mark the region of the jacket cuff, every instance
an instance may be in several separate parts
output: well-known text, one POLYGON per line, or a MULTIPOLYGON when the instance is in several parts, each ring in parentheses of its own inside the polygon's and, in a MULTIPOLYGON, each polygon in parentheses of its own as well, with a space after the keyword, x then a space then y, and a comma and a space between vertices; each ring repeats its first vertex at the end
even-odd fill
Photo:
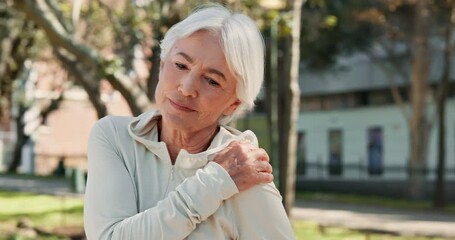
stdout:
POLYGON ((185 180, 181 185, 177 187, 177 191, 187 204, 190 209, 192 208, 191 212, 198 214, 202 221, 206 219, 218 209, 222 202, 222 201, 231 197, 235 194, 239 192, 237 187, 227 172, 218 164, 214 162, 209 162, 204 168, 200 169, 196 172, 194 180, 198 182, 185 180))

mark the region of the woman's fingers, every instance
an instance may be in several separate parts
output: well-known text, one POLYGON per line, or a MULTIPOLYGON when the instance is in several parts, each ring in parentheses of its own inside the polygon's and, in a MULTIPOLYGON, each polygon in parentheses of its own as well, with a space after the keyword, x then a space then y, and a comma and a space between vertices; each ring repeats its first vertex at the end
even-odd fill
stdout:
POLYGON ((260 148, 256 148, 256 149, 250 151, 246 153, 247 160, 248 159, 253 159, 257 161, 264 161, 269 162, 269 157, 267 153, 264 149, 260 148))
POLYGON ((259 184, 268 183, 272 182, 273 180, 273 176, 271 173, 261 172, 251 171, 247 171, 241 170, 243 171, 240 171, 235 174, 231 175, 231 177, 235 183, 239 191, 241 192, 259 184))
POLYGON ((242 191, 261 183, 268 183, 273 181, 272 168, 269 162, 269 157, 264 149, 256 147, 248 141, 233 141, 224 149, 217 153, 213 161, 219 164, 227 171, 238 187, 239 191, 242 191))

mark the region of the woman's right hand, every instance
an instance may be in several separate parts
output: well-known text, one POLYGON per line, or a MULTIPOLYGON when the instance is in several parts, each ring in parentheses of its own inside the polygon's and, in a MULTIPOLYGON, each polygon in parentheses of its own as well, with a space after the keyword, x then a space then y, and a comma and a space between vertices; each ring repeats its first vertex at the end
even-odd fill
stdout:
POLYGON ((235 183, 240 192, 248 189, 258 184, 273 182, 272 167, 269 162, 269 157, 267 153, 264 149, 256 147, 248 141, 233 141, 224 149, 217 153, 213 160, 215 162, 221 165, 229 174, 235 183))

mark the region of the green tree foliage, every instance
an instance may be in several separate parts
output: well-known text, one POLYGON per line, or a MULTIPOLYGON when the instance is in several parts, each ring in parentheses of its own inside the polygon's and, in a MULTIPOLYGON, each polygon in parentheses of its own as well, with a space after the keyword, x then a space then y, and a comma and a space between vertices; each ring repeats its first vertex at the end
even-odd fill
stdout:
MULTIPOLYGON (((301 54, 302 60, 310 70, 322 70, 335 65, 337 56, 351 54, 355 52, 369 52, 374 44, 379 44, 393 60, 395 65, 399 61, 408 61, 412 51, 410 44, 414 29, 415 15, 414 11, 415 1, 403 0, 309 0, 302 10, 302 21, 301 54), (398 53, 393 50, 390 44, 404 43, 407 49, 398 53)), ((432 35, 443 35, 448 22, 447 17, 449 13, 448 0, 436 0, 431 2, 429 10, 432 22, 432 35)))
POLYGON ((355 51, 368 49, 371 45, 373 39, 378 37, 383 33, 376 25, 381 19, 372 19, 376 13, 371 7, 371 1, 347 0, 332 0, 328 1, 318 0, 309 0, 302 10, 301 41, 301 57, 310 70, 321 70, 334 64, 338 55, 345 54, 349 54, 355 51))

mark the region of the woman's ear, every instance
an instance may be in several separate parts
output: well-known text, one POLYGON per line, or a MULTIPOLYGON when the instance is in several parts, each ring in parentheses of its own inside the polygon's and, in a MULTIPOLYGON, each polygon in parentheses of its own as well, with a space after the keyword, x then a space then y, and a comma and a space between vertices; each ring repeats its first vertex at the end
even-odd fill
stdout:
POLYGON ((237 108, 241 103, 241 101, 237 99, 237 100, 227 107, 223 113, 223 115, 228 116, 232 114, 237 108))

